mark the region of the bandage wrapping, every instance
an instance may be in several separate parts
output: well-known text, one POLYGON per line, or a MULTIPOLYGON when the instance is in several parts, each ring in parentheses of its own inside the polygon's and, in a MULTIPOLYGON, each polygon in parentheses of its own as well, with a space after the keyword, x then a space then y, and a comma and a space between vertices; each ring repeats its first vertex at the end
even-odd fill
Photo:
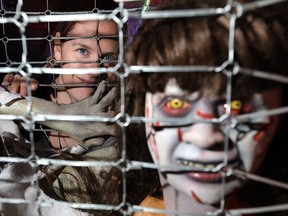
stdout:
POLYGON ((10 102, 16 99, 18 99, 23 98, 20 95, 8 92, 2 87, 0 85, 0 106, 5 105, 10 102))

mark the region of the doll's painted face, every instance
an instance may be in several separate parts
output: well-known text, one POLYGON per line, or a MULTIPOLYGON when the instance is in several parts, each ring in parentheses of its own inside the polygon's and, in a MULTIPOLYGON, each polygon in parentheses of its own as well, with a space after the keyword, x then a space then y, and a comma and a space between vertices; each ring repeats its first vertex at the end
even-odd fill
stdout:
MULTIPOLYGON (((170 79, 165 88, 165 92, 149 93, 146 94, 146 102, 145 117, 157 119, 154 123, 146 123, 146 132, 149 148, 152 156, 155 163, 161 166, 159 170, 167 183, 178 191, 187 195, 199 203, 214 204, 220 202, 222 186, 221 181, 225 175, 225 196, 237 188, 241 186, 242 181, 232 176, 229 176, 227 170, 236 169, 240 169, 249 172, 254 172, 259 166, 262 160, 265 155, 278 124, 278 117, 258 117, 249 122, 239 124, 232 128, 224 120, 222 125, 211 123, 211 119, 223 116, 229 106, 226 102, 225 96, 213 96, 205 94, 205 92, 194 92, 190 93, 181 89, 174 79, 170 79), (184 125, 190 120, 197 120, 192 124, 184 125), (191 169, 188 171, 182 171, 186 168, 191 169), (173 119, 178 121, 173 123, 173 119)), ((242 114, 263 111, 280 106, 280 95, 277 89, 261 94, 254 94, 249 101, 244 101, 239 98, 232 98, 231 105, 231 116, 238 116, 242 114)))

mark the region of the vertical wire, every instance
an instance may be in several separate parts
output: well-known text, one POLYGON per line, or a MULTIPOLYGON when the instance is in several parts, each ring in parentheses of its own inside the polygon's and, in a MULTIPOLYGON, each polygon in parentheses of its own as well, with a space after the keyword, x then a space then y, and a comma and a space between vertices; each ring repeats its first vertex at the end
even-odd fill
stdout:
MULTIPOLYGON (((228 49, 228 63, 232 65, 233 67, 234 60, 235 62, 234 55, 234 48, 235 36, 236 18, 237 18, 235 14, 229 14, 229 28, 228 49)), ((230 69, 232 70, 226 70, 227 81, 226 90, 226 102, 227 106, 226 113, 229 116, 231 116, 231 111, 232 91, 233 69, 233 68, 230 69)), ((230 122, 229 121, 229 125, 224 124, 225 130, 224 152, 223 163, 224 167, 228 167, 228 161, 229 139, 229 135, 232 127, 230 122)), ((226 179, 226 169, 222 175, 221 200, 220 205, 221 212, 225 212, 225 201, 226 179)), ((234 1, 230 2, 231 3, 234 1)))
MULTIPOLYGON (((7 45, 8 39, 7 37, 7 41, 4 41, 3 38, 2 36, 2 41, 4 45, 5 54, 6 60, 6 65, 9 60, 8 51, 7 45)), ((5 28, 5 24, 4 23, 0 26, 2 26, 3 36, 7 35, 6 34, 5 28)), ((1 0, 1 10, 5 11, 6 14, 6 9, 5 9, 3 4, 3 0, 1 0)), ((1 13, 1 17, 4 18, 5 14, 2 15, 1 13)))

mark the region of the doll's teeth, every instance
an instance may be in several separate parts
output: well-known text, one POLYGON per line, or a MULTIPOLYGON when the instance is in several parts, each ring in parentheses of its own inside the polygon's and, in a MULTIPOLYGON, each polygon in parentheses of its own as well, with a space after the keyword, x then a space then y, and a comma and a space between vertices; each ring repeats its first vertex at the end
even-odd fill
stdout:
POLYGON ((211 169, 215 168, 215 165, 209 164, 205 166, 207 167, 205 168, 211 169))
POLYGON ((197 163, 194 163, 194 167, 199 168, 205 168, 205 166, 201 164, 197 163))
POLYGON ((180 164, 185 166, 189 166, 197 168, 201 168, 201 169, 205 168, 212 169, 216 167, 214 164, 207 164, 205 165, 200 163, 196 163, 191 161, 185 160, 180 160, 178 161, 179 163, 180 164))

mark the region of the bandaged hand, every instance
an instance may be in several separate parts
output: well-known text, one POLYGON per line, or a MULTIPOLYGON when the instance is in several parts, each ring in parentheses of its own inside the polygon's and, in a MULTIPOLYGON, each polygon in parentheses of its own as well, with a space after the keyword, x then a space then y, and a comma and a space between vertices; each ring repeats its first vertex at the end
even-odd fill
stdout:
POLYGON ((110 109, 113 107, 116 96, 116 89, 115 87, 107 91, 107 83, 103 80, 99 85, 94 95, 81 101, 70 104, 64 105, 60 105, 58 114, 65 115, 81 115, 83 120, 75 121, 56 121, 50 122, 49 126, 64 133, 75 140, 83 144, 87 147, 96 145, 98 146, 103 144, 108 137, 113 136, 117 136, 117 127, 115 123, 109 122, 116 113, 110 109), (97 121, 89 121, 89 116, 97 118, 97 121))

